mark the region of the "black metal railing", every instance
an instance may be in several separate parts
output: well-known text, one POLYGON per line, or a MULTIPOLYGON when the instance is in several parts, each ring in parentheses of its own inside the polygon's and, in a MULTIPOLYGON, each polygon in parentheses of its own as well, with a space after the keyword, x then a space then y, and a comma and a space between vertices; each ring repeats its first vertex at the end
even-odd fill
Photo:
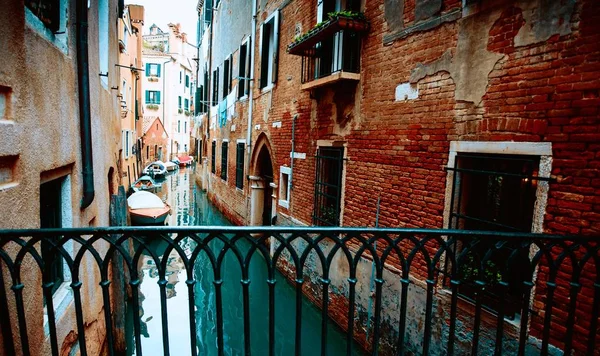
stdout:
POLYGON ((345 30, 341 30, 336 32, 330 37, 316 44, 311 50, 307 50, 302 57, 301 77, 302 83, 307 83, 342 71, 352 73, 360 73, 360 34, 355 32, 345 30))
MULTIPOLYGON (((188 298, 190 355, 198 355, 195 292, 197 260, 204 259, 212 281, 210 298, 214 298, 214 323, 202 327, 216 329, 217 354, 222 355, 232 335, 224 339, 223 307, 223 289, 230 281, 223 278, 228 269, 235 268, 240 274, 242 331, 232 336, 243 341, 242 353, 250 355, 252 347, 250 319, 268 319, 268 345, 264 354, 275 355, 275 313, 278 268, 295 288, 295 320, 286 320, 288 328, 294 328, 294 353, 299 356, 302 351, 303 293, 321 308, 321 354, 327 354, 328 321, 331 316, 345 331, 347 340, 346 354, 352 354, 354 339, 372 353, 457 354, 471 353, 528 354, 535 350, 543 355, 557 347, 566 353, 596 354, 600 293, 600 237, 571 237, 535 234, 448 230, 351 228, 213 227, 192 228, 140 227, 0 231, 0 325, 5 355, 14 355, 17 349, 27 356, 31 353, 30 337, 42 323, 30 319, 44 314, 42 310, 35 312, 23 296, 41 293, 44 297, 52 354, 59 353, 52 292, 55 284, 48 272, 50 266, 40 253, 41 243, 48 244, 46 250, 62 256, 70 276, 79 352, 86 356, 86 316, 88 312, 85 297, 96 292, 102 295, 108 354, 116 354, 114 320, 118 316, 113 309, 124 301, 110 300, 117 295, 130 295, 133 311, 140 310, 141 257, 151 260, 159 285, 163 354, 170 354, 167 302, 167 265, 174 255, 184 265, 188 298), (506 321, 504 312, 507 301, 503 297, 513 286, 514 280, 506 273, 514 262, 520 267, 521 309, 517 321, 506 321), (250 309, 251 283, 268 287, 264 301, 269 311, 259 316, 250 309), (121 275, 112 268, 120 260, 130 293, 116 293, 111 282, 121 275), (493 310, 482 308, 483 291, 492 286, 500 295, 493 310), (257 262, 266 270, 266 280, 251 280, 250 265, 257 262), (459 287, 470 284, 474 292, 471 302, 459 297, 459 287), (488 262, 495 260, 499 278, 487 278, 488 262), (166 246, 160 251, 150 248, 151 241, 157 240, 166 246), (508 244, 511 249, 508 255, 504 249, 508 244), (499 254, 504 258, 500 261, 494 257, 499 254)), ((132 314, 136 354, 154 353, 158 350, 142 350, 140 316, 132 314)))

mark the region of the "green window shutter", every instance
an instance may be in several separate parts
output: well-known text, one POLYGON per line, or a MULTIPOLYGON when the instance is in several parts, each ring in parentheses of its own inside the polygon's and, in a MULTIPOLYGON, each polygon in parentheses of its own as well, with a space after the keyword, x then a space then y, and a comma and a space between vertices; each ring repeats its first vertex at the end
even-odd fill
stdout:
POLYGON ((145 93, 145 99, 146 103, 149 103, 150 101, 150 93, 151 92, 147 91, 145 93))
POLYGON ((160 77, 161 77, 161 65, 159 64, 157 64, 157 76, 160 77))
POLYGON ((159 94, 161 94, 158 90, 156 93, 156 103, 159 104, 161 103, 161 95, 159 94))
POLYGON ((146 63, 145 68, 146 76, 150 76, 150 64, 148 63, 146 63))

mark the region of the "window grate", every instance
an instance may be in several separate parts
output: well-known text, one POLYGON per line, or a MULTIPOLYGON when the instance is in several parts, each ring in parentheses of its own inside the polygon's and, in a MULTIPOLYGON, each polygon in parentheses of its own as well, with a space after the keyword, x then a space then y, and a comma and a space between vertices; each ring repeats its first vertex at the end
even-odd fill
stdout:
POLYGON ((344 147, 319 147, 316 158, 316 172, 314 198, 313 225, 322 226, 340 226, 340 215, 341 197, 344 147))
POLYGON ((211 171, 214 175, 216 172, 216 141, 214 141, 212 142, 211 151, 211 171))

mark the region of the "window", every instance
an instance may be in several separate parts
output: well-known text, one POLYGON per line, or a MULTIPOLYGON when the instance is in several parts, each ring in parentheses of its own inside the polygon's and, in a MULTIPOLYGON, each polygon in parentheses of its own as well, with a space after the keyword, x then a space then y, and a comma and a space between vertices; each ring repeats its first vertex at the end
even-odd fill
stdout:
POLYGON ((190 76, 186 74, 185 77, 185 87, 189 88, 190 86, 190 76))
MULTIPOLYGON (((125 51, 127 51, 129 36, 129 30, 127 24, 127 23, 124 22, 123 39, 123 44, 125 51)), ((106 0, 99 0, 102 1, 106 2, 106 0)))
POLYGON ((238 98, 248 95, 249 89, 249 67, 250 59, 249 54, 250 42, 250 37, 246 42, 241 45, 239 52, 239 64, 238 77, 239 75, 238 84, 238 98))
POLYGON ((25 5, 45 26, 53 32, 58 32, 60 27, 60 23, 61 1, 59 0, 40 1, 38 0, 25 0, 25 5))
POLYGON ((184 72, 180 71, 180 85, 182 83, 182 79, 183 73, 184 72))
POLYGON ((223 83, 223 98, 226 98, 229 93, 231 92, 232 80, 232 59, 231 54, 224 62, 224 68, 223 72, 224 76, 223 83))
POLYGON ((127 159, 129 156, 129 131, 127 130, 122 130, 122 148, 123 158, 127 159))
POLYGON ((211 155, 211 171, 214 175, 216 172, 216 141, 213 141, 212 143, 211 150, 212 148, 211 155))
POLYGON ((240 189, 243 189, 243 183, 244 163, 244 159, 245 143, 241 142, 238 142, 236 148, 236 187, 240 189))
POLYGON ((178 98, 178 108, 181 109, 182 109, 182 98, 180 95, 178 98))
POLYGON ((149 77, 160 77, 161 75, 161 65, 156 63, 147 63, 146 66, 146 75, 149 77))
POLYGON ((218 99, 219 101, 218 94, 218 90, 219 82, 218 84, 219 78, 219 68, 217 68, 217 69, 213 71, 213 75, 212 79, 213 83, 212 100, 212 105, 214 106, 218 104, 218 99))
POLYGON ((184 152, 187 153, 188 151, 188 149, 187 144, 184 144, 184 152))
MULTIPOLYGON (((453 172, 451 209, 449 217, 449 227, 455 229, 498 231, 509 231, 531 232, 538 179, 539 156, 470 153, 458 152, 455 158, 454 167, 447 169, 453 172)), ((523 280, 521 272, 528 264, 528 256, 512 256, 520 245, 517 241, 504 245, 493 254, 486 263, 484 277, 486 284, 483 293, 482 302, 485 308, 494 310, 494 305, 498 305, 501 294, 500 281, 504 280, 509 283, 508 293, 503 296, 510 302, 505 303, 504 313, 507 318, 513 319, 520 310, 523 293, 523 280), (510 256, 513 262, 508 266, 505 265, 510 256)), ((460 272, 467 281, 459 287, 459 292, 464 298, 472 300, 476 292, 475 281, 478 277, 478 262, 495 245, 495 241, 480 241, 466 256, 465 262, 460 268, 460 272)), ((459 251, 463 248, 458 244, 453 247, 459 251)))
MULTIPOLYGON (((55 179, 40 185, 40 228, 62 228, 62 215, 63 207, 61 194, 62 190, 62 186, 64 179, 55 179)), ((53 282, 52 293, 54 294, 64 281, 64 259, 57 250, 54 249, 54 243, 58 242, 58 237, 51 237, 53 238, 43 240, 41 246, 42 258, 48 267, 45 272, 47 273, 47 280, 53 282)))
POLYGON ((204 91, 203 93, 204 95, 202 99, 203 101, 203 107, 202 111, 203 113, 207 113, 208 112, 209 100, 209 89, 210 91, 209 82, 209 73, 205 69, 204 74, 204 91))
POLYGON ((146 104, 159 104, 161 103, 160 96, 161 93, 158 91, 146 91, 146 104))
POLYGON ((290 182, 291 168, 282 166, 280 169, 279 193, 279 205, 289 209, 290 193, 290 189, 291 187, 290 182))
POLYGON ((146 146, 146 159, 149 159, 149 146, 146 146))
POLYGON ((189 111, 189 99, 186 98, 184 101, 184 107, 185 111, 189 111))
POLYGON ((203 145, 203 141, 202 140, 198 140, 197 148, 198 160, 199 163, 202 164, 203 145))
POLYGON ((181 131, 181 120, 178 120, 178 130, 177 130, 179 134, 181 131))
POLYGON ((184 121, 184 133, 187 133, 187 121, 184 121))
POLYGON ((317 151, 316 162, 315 197, 314 201, 313 224, 320 226, 339 226, 340 220, 343 161, 344 147, 319 147, 317 151))
POLYGON ((227 140, 222 142, 221 153, 221 177, 223 180, 227 180, 228 157, 228 144, 227 140))
POLYGON ((279 10, 276 10, 261 26, 261 47, 260 51, 261 55, 261 61, 260 88, 270 87, 277 81, 277 71, 278 51, 279 43, 278 39, 279 35, 279 10))

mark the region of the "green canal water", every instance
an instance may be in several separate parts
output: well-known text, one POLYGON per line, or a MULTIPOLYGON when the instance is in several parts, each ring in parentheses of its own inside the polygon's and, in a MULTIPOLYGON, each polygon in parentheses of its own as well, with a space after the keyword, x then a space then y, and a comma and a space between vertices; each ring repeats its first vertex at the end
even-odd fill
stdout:
MULTIPOLYGON (((225 226, 232 225, 207 199, 206 194, 196 186, 192 169, 186 168, 166 177, 158 194, 172 206, 172 213, 167 223, 172 226, 225 226)), ((190 355, 190 332, 188 306, 188 288, 185 283, 186 273, 182 260, 175 251, 168 256, 167 273, 167 302, 170 355, 190 355)), ((194 266, 195 290, 195 311, 197 350, 199 355, 217 355, 216 304, 213 271, 206 254, 201 253, 194 266)), ((163 355, 160 294, 158 286, 158 271, 152 258, 147 253, 140 262, 139 271, 142 281, 140 287, 140 306, 139 315, 142 327, 141 346, 144 355, 163 355)), ((224 355, 242 355, 244 351, 243 322, 243 305, 240 266, 233 254, 229 254, 224 261, 222 279, 222 290, 224 350, 224 355)), ((268 355, 268 314, 269 310, 268 301, 267 271, 263 258, 257 254, 252 260, 249 271, 251 350, 253 355, 268 355)), ((295 345, 295 288, 278 272, 275 293, 275 355, 293 354, 295 345)), ((321 311, 304 298, 302 309, 302 355, 319 355, 321 346, 321 311)), ((330 320, 328 330, 328 355, 341 355, 346 353, 346 337, 339 327, 330 320)), ((132 323, 134 313, 130 310, 128 317, 127 337, 128 355, 135 355, 135 344, 132 323)), ((163 254, 167 246, 163 240, 149 241, 149 248, 159 255, 163 254)), ((186 239, 181 242, 181 247, 189 257, 196 246, 194 241, 186 239)), ((354 354, 363 354, 358 346, 354 345, 354 354)), ((221 246, 213 245, 215 251, 221 246)))

